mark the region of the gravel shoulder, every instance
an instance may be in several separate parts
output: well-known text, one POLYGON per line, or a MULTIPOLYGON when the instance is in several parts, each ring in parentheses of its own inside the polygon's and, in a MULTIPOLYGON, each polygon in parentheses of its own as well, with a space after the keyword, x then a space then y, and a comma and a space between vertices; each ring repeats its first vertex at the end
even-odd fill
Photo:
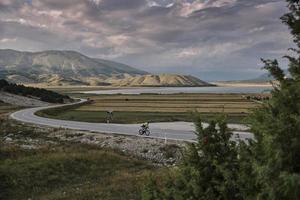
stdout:
POLYGON ((96 133, 88 131, 81 131, 59 128, 51 128, 46 126, 25 124, 11 119, 5 119, 14 126, 20 126, 27 130, 30 129, 33 133, 38 133, 43 137, 36 137, 36 134, 34 138, 28 137, 23 137, 23 132, 21 131, 6 134, 2 141, 8 144, 17 145, 25 149, 38 149, 44 146, 58 142, 78 143, 90 145, 95 145, 105 149, 105 148, 112 149, 125 154, 126 155, 140 159, 149 161, 155 165, 169 166, 176 165, 180 160, 182 156, 182 152, 185 148, 187 143, 180 141, 165 140, 141 137, 133 136, 126 136, 103 133, 96 133))

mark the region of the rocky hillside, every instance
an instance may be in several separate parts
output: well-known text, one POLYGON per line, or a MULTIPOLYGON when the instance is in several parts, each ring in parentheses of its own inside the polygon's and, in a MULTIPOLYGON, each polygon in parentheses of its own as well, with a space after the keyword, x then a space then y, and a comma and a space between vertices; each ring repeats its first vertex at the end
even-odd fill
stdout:
POLYGON ((10 93, 0 91, 0 102, 2 102, 13 105, 24 107, 35 107, 48 106, 52 104, 45 102, 44 102, 37 99, 23 96, 17 95, 10 93))
POLYGON ((146 75, 131 77, 126 78, 119 80, 111 80, 112 85, 129 86, 180 86, 208 86, 212 85, 199 79, 195 77, 188 75, 165 74, 159 74, 161 75, 146 75))
POLYGON ((126 75, 132 76, 139 75, 144 75, 148 73, 123 64, 104 60, 91 58, 74 51, 46 51, 33 53, 31 52, 23 52, 12 50, 0 50, 0 79, 2 78, 17 83, 44 83, 50 85, 105 85, 105 79, 113 77, 123 77, 126 75))

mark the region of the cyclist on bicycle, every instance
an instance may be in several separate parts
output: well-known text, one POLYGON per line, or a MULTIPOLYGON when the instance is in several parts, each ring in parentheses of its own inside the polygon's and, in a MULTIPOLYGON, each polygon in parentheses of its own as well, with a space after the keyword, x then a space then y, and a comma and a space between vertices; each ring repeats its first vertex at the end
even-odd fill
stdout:
POLYGON ((144 135, 145 134, 147 136, 151 135, 150 134, 149 126, 149 122, 146 122, 141 125, 141 129, 139 131, 139 135, 144 135))
POLYGON ((143 123, 141 127, 145 130, 149 129, 149 122, 144 122, 146 123, 143 123))

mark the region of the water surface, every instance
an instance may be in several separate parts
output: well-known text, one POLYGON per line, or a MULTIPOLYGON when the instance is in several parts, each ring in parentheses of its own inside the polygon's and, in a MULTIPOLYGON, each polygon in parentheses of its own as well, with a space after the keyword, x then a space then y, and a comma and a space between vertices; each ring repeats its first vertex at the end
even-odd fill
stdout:
POLYGON ((169 87, 139 88, 133 88, 119 89, 109 90, 87 91, 81 93, 90 94, 140 94, 145 93, 164 94, 168 94, 187 93, 224 93, 224 94, 228 93, 232 93, 236 94, 241 93, 268 93, 273 88, 270 86, 263 86, 265 87, 259 86, 241 87, 237 87, 226 86, 222 87, 169 87))

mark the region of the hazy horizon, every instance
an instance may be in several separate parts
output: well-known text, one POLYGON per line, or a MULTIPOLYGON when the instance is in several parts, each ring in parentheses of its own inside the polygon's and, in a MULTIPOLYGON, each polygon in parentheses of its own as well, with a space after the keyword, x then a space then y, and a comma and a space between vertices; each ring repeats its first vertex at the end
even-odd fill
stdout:
POLYGON ((13 49, 21 51, 70 50, 79 52, 90 57, 102 58, 127 64, 133 67, 153 73, 169 73, 190 74, 209 81, 222 80, 240 80, 254 78, 262 74, 260 58, 277 58, 285 65, 281 58, 292 45, 288 29, 282 24, 279 18, 286 12, 284 0, 254 0, 250 2, 246 0, 66 0, 62 1, 56 0, 0 0, 0 49, 13 49))

